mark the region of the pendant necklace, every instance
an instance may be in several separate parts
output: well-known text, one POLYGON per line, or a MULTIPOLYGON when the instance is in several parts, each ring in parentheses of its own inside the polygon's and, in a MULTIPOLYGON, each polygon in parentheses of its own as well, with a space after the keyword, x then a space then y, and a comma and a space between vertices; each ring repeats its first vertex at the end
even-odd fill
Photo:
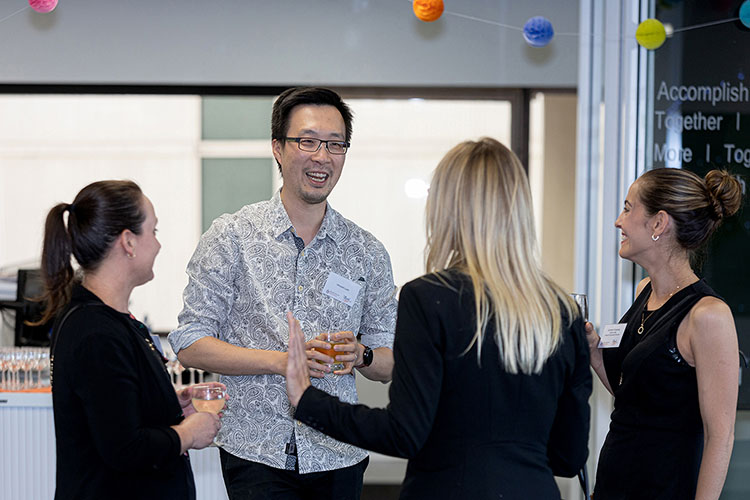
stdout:
POLYGON ((644 331, 644 325, 645 321, 649 319, 658 309, 656 309, 652 311, 646 317, 646 310, 645 306, 643 312, 642 310, 641 322, 639 328, 637 329, 637 333, 638 335, 642 335, 644 331))
MULTIPOLYGON (((647 316, 646 314, 647 310, 646 309, 648 305, 648 301, 653 289, 649 293, 649 297, 646 298, 646 303, 642 312, 640 325, 637 331, 638 336, 644 334, 644 327, 645 321, 649 319, 659 308, 657 308, 652 311, 651 310, 647 316)), ((682 288, 678 285, 675 291, 669 294, 667 301, 676 293, 682 288)))

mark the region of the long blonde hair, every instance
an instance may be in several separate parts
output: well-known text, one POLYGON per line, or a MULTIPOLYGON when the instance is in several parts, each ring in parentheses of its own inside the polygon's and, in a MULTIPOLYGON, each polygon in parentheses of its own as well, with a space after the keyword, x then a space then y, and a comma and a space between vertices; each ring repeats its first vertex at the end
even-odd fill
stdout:
POLYGON ((475 300, 476 325, 474 336, 466 351, 476 344, 479 359, 486 328, 491 318, 494 323, 495 338, 504 368, 510 373, 538 373, 561 342, 562 312, 571 320, 578 313, 575 304, 566 292, 544 274, 536 257, 536 241, 528 180, 520 162, 510 150, 494 139, 484 137, 478 141, 466 141, 452 148, 437 166, 431 183, 426 209, 427 244, 426 251, 426 272, 438 272, 453 267, 469 277, 472 283, 475 300))

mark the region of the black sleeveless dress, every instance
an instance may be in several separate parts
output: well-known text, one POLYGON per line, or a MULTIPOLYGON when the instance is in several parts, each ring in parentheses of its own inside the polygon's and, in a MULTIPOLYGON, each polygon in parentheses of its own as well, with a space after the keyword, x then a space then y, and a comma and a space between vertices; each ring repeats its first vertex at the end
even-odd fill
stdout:
POLYGON ((594 493, 594 500, 649 499, 694 499, 703 448, 703 429, 699 406, 696 372, 681 356, 676 345, 676 333, 681 322, 693 306, 704 296, 718 296, 702 279, 676 293, 660 308, 652 313, 645 311, 644 333, 637 334, 651 290, 648 283, 619 323, 628 323, 619 348, 603 349, 603 360, 608 380, 614 392, 615 400, 609 431, 600 454, 594 493))

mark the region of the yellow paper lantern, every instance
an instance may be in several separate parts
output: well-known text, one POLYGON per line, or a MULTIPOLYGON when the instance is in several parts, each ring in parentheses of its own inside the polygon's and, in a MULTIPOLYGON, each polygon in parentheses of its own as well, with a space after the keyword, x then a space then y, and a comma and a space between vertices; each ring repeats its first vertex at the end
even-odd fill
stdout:
POLYGON ((651 18, 643 21, 638 27, 636 31, 636 39, 639 44, 646 49, 653 50, 658 48, 665 42, 666 36, 666 31, 664 25, 656 19, 651 18))
POLYGON ((443 12, 444 8, 443 0, 413 0, 413 10, 416 17, 422 21, 427 22, 432 22, 440 18, 443 12))

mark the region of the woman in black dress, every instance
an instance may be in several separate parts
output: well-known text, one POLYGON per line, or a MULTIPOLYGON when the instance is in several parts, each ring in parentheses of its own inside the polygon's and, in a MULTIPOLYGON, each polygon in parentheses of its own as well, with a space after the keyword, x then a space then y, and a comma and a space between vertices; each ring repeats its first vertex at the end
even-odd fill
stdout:
POLYGON ((298 420, 340 440, 378 452, 410 459, 401 492, 401 499, 465 499, 544 500, 561 498, 553 475, 574 476, 587 459, 591 377, 583 322, 571 297, 544 274, 534 256, 535 237, 529 187, 522 165, 511 151, 488 138, 456 145, 442 160, 435 171, 427 200, 428 274, 405 285, 401 291, 393 352, 395 361, 388 408, 380 409, 345 404, 310 385, 302 332, 291 317, 286 389, 298 420))
POLYGON ((186 451, 209 446, 220 427, 219 416, 208 413, 195 413, 188 390, 175 393, 160 354, 155 348, 146 327, 129 314, 128 306, 131 290, 153 279, 153 263, 161 246, 156 237, 156 218, 153 206, 137 185, 128 181, 101 181, 85 186, 71 204, 59 204, 51 209, 46 222, 42 263, 47 307, 42 322, 56 316, 51 349, 51 372, 57 460, 55 499, 195 499, 194 481, 186 451), (81 269, 81 280, 76 279, 71 264, 71 252, 81 269))
POLYGON ((713 170, 703 179, 690 171, 664 168, 645 172, 630 188, 622 211, 615 224, 623 233, 619 255, 642 266, 649 275, 637 287, 637 299, 621 320, 627 326, 618 348, 598 349, 599 339, 591 324, 587 324, 592 366, 604 385, 615 397, 610 429, 600 455, 594 494, 596 500, 645 499, 718 499, 721 492, 731 456, 738 391, 738 343, 731 310, 691 268, 691 257, 707 240, 724 218, 735 214, 741 203, 741 189, 738 181, 726 172, 713 170))

